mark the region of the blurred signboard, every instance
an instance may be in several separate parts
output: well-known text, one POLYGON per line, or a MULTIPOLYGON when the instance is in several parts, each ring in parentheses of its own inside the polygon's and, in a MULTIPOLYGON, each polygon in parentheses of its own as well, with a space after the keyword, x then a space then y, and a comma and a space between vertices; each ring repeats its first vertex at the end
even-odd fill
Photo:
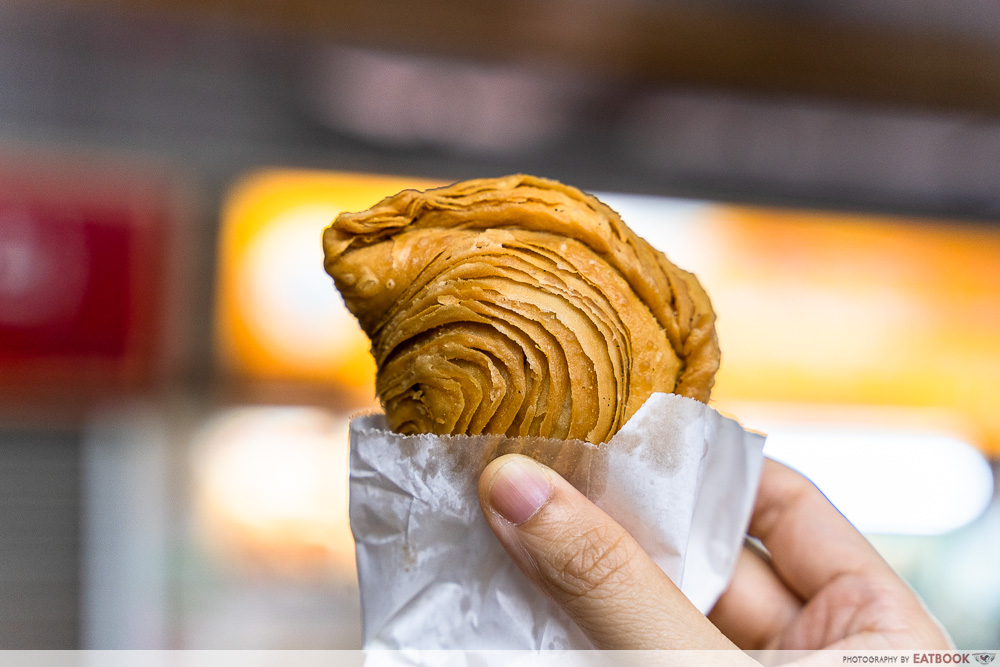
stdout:
POLYGON ((703 277, 719 314, 719 334, 724 355, 716 396, 719 401, 748 400, 787 404, 820 404, 877 408, 916 408, 960 421, 968 439, 998 457, 1000 450, 1000 328, 1000 233, 994 225, 809 211, 718 206, 704 218, 714 238, 713 264, 703 277))
POLYGON ((266 382, 320 383, 344 389, 349 401, 360 407, 374 397, 374 364, 368 351, 369 343, 353 316, 347 310, 323 267, 322 232, 340 212, 364 210, 385 197, 405 188, 427 188, 436 184, 425 179, 328 172, 270 170, 252 174, 239 183, 230 194, 223 212, 217 278, 216 347, 225 371, 237 377, 266 382))
POLYGON ((167 190, 151 174, 91 157, 24 161, 15 155, 0 155, 0 396, 37 407, 39 399, 52 398, 61 409, 74 400, 85 401, 106 391, 132 390, 147 386, 156 372, 165 322, 164 304, 171 243, 167 190))

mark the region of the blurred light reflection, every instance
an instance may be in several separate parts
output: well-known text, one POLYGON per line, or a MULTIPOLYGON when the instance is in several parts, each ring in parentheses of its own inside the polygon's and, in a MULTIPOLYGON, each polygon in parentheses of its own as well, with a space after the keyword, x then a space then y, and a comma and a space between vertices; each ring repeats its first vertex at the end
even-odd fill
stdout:
POLYGON ((317 408, 297 407, 252 407, 227 410, 211 420, 201 429, 194 443, 195 509, 205 533, 205 541, 241 561, 257 563, 287 573, 308 572, 329 567, 346 574, 353 574, 354 554, 347 513, 347 421, 317 408))
POLYGON ((947 533, 974 521, 988 506, 993 496, 993 475, 988 462, 976 448, 949 434, 846 424, 776 424, 768 430, 765 454, 798 470, 811 479, 830 500, 861 532, 883 534, 932 535, 947 533))

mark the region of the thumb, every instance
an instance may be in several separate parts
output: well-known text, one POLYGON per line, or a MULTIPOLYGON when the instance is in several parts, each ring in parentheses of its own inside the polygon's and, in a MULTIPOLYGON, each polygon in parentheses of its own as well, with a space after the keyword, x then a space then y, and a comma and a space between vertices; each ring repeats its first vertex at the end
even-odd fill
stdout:
POLYGON ((514 561, 536 586, 568 613, 598 649, 711 649, 735 648, 690 602, 622 527, 552 470, 522 455, 507 455, 490 462, 479 479, 479 500, 488 523, 514 561))

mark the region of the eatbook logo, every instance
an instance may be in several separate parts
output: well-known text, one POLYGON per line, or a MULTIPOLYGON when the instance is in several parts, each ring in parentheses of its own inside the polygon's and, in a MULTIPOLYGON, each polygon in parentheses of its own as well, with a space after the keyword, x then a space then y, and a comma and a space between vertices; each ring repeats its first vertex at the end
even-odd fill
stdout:
POLYGON ((987 665, 993 662, 996 655, 996 652, 984 652, 982 653, 977 653, 973 655, 976 662, 982 665, 987 665))

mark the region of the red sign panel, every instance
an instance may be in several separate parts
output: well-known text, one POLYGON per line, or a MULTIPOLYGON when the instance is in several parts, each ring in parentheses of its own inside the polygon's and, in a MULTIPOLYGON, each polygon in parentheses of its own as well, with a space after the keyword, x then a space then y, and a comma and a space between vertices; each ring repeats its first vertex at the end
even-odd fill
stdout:
POLYGON ((88 170, 84 161, 75 172, 64 167, 49 170, 37 165, 28 169, 0 168, 0 390, 9 395, 61 394, 137 388, 146 385, 152 377, 163 319, 162 306, 168 245, 164 202, 149 188, 105 170, 88 170))

